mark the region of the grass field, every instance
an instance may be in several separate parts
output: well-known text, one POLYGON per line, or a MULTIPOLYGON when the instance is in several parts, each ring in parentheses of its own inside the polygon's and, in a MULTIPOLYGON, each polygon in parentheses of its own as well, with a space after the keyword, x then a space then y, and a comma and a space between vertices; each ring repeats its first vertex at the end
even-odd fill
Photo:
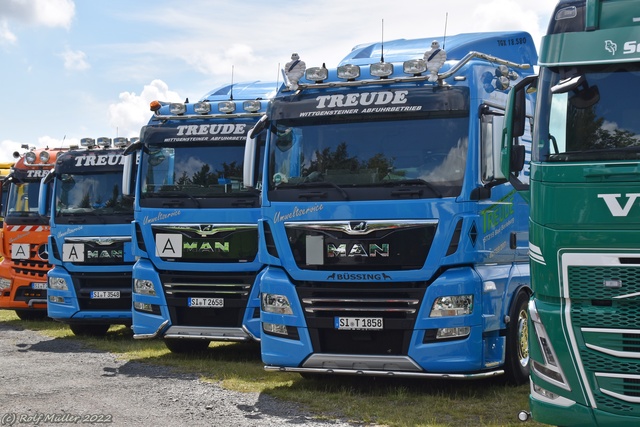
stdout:
POLYGON ((475 381, 427 380, 368 377, 329 376, 321 379, 307 380, 294 373, 276 373, 264 371, 258 344, 234 343, 212 343, 206 352, 189 355, 170 353, 161 340, 134 340, 130 329, 123 327, 112 327, 105 338, 75 337, 66 325, 49 320, 41 321, 22 321, 11 311, 0 310, 0 322, 16 327, 38 331, 42 334, 57 339, 81 341, 90 347, 116 354, 124 360, 133 360, 172 367, 177 370, 199 374, 203 380, 219 383, 223 387, 239 391, 264 393, 284 400, 299 402, 321 417, 345 417, 354 421, 394 426, 543 426, 530 420, 525 425, 517 420, 518 411, 528 409, 528 385, 516 387, 505 385, 498 379, 475 381))

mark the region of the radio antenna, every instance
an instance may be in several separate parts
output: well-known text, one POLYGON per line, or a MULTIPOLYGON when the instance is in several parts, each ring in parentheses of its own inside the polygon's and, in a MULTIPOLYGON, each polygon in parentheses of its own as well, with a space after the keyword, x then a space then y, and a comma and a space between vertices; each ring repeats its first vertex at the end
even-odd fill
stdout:
POLYGON ((446 12, 445 17, 445 25, 444 29, 443 44, 442 48, 444 51, 445 47, 446 38, 447 26, 448 16, 448 12, 446 12))
POLYGON ((234 72, 234 65, 232 65, 231 80, 230 98, 230 100, 233 100, 233 96, 234 72))
POLYGON ((381 62, 384 62, 384 19, 382 19, 381 28, 381 62))

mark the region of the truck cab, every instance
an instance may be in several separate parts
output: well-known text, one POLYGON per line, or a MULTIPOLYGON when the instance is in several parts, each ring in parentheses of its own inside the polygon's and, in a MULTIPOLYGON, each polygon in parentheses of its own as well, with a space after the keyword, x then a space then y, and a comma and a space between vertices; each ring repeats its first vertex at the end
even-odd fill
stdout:
POLYGON ((123 150, 131 142, 126 138, 85 138, 81 140, 82 148, 74 148, 57 157, 53 171, 42 181, 40 196, 42 200, 40 204, 41 214, 50 217, 49 251, 52 268, 48 274, 48 316, 55 320, 68 324, 75 335, 104 335, 112 324, 131 325, 132 268, 134 263, 131 247, 131 222, 133 218, 133 200, 122 195, 123 150))
MULTIPOLYGON (((262 218, 259 223, 261 260, 266 266, 261 282, 262 359, 267 370, 299 372, 304 376, 329 374, 468 379, 502 375, 511 382, 524 383, 528 377, 527 304, 529 297, 528 206, 500 170, 500 147, 503 119, 509 89, 532 71, 538 57, 530 35, 523 32, 469 34, 368 44, 356 46, 336 68, 310 67, 296 86, 287 84, 272 101, 266 117, 249 136, 264 135, 266 146, 262 182, 262 218), (446 52, 446 58, 435 71, 430 69, 433 57, 446 52)), ((531 137, 518 152, 523 163, 531 145, 531 137)), ((528 170, 522 168, 522 179, 528 178, 528 170)), ((246 184, 253 182, 248 172, 246 184)))
MULTIPOLYGON (((206 349, 211 341, 258 341, 260 336, 259 319, 258 278, 263 268, 257 257, 258 245, 257 221, 260 215, 260 191, 243 185, 243 165, 245 161, 245 142, 247 133, 265 113, 268 101, 276 91, 276 83, 246 82, 223 86, 212 91, 197 102, 169 103, 153 102, 150 107, 154 112, 147 125, 142 129, 139 142, 128 149, 130 162, 138 156, 139 167, 136 179, 130 170, 125 171, 125 190, 135 195, 133 230, 133 247, 137 260, 133 268, 133 303, 132 326, 135 339, 161 338, 172 352, 188 352, 206 349)), ((249 154, 250 161, 257 168, 263 157, 263 148, 249 154)))
POLYGON ((0 309, 14 310, 20 319, 46 318, 47 314, 47 273, 51 267, 47 242, 49 234, 49 217, 39 214, 39 191, 41 179, 47 176, 55 163, 57 156, 67 150, 63 148, 57 149, 39 149, 25 145, 22 152, 15 151, 14 156, 16 161, 11 171, 2 183, 2 191, 7 191, 7 201, 1 206, 4 220, 0 234, 0 248, 3 258, 0 262, 0 309))

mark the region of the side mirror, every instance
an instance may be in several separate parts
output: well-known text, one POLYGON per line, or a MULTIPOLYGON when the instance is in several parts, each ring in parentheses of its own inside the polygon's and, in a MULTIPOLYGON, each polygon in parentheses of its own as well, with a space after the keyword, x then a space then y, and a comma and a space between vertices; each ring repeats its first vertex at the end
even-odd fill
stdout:
POLYGON ((256 165, 255 164, 256 157, 255 155, 257 147, 257 139, 251 137, 252 131, 250 131, 246 139, 244 155, 243 168, 243 185, 248 188, 252 188, 255 187, 255 173, 254 173, 256 165))
POLYGON ((248 134, 248 138, 255 139, 257 135, 263 131, 267 126, 269 122, 269 121, 266 115, 263 115, 258 121, 254 127, 250 130, 248 134))
POLYGON ((515 85, 509 93, 505 113, 505 118, 501 141, 501 169, 503 174, 522 195, 528 199, 524 192, 530 187, 518 179, 518 174, 524 169, 525 161, 525 146, 519 143, 519 138, 525 134, 525 125, 527 122, 526 101, 527 89, 537 82, 537 76, 527 76, 515 85))

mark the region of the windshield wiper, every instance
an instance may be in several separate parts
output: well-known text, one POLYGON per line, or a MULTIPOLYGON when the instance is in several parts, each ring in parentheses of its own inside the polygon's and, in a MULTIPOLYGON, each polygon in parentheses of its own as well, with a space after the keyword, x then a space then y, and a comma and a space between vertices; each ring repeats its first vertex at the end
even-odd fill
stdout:
MULTIPOLYGON (((293 184, 280 185, 275 189, 288 188, 333 188, 339 191, 343 198, 348 201, 350 199, 348 193, 341 187, 334 183, 327 181, 318 181, 316 182, 305 182, 293 184)), ((317 197, 322 195, 315 192, 313 193, 302 193, 298 196, 301 198, 317 197)))
MULTIPOLYGON (((383 186, 388 187, 409 187, 422 186, 426 187, 430 190, 439 198, 443 197, 441 193, 434 185, 427 181, 423 179, 415 178, 417 179, 395 180, 389 181, 382 183, 383 186)), ((407 188, 405 191, 391 193, 394 195, 401 195, 413 191, 407 188)))
MULTIPOLYGON (((182 191, 173 190, 171 191, 165 191, 157 193, 148 193, 144 194, 144 197, 155 198, 187 198, 194 202, 194 203, 199 209, 201 206, 200 202, 193 196, 187 193, 182 191)), ((176 202, 170 202, 166 206, 171 206, 176 205, 176 202)), ((177 202, 177 204, 181 204, 181 202, 177 202)))
POLYGON ((107 223, 105 218, 94 210, 87 208, 85 208, 90 210, 78 211, 70 211, 60 212, 56 215, 59 217, 73 217, 74 219, 69 221, 69 223, 86 223, 86 218, 83 218, 89 216, 97 218, 104 224, 107 223))

